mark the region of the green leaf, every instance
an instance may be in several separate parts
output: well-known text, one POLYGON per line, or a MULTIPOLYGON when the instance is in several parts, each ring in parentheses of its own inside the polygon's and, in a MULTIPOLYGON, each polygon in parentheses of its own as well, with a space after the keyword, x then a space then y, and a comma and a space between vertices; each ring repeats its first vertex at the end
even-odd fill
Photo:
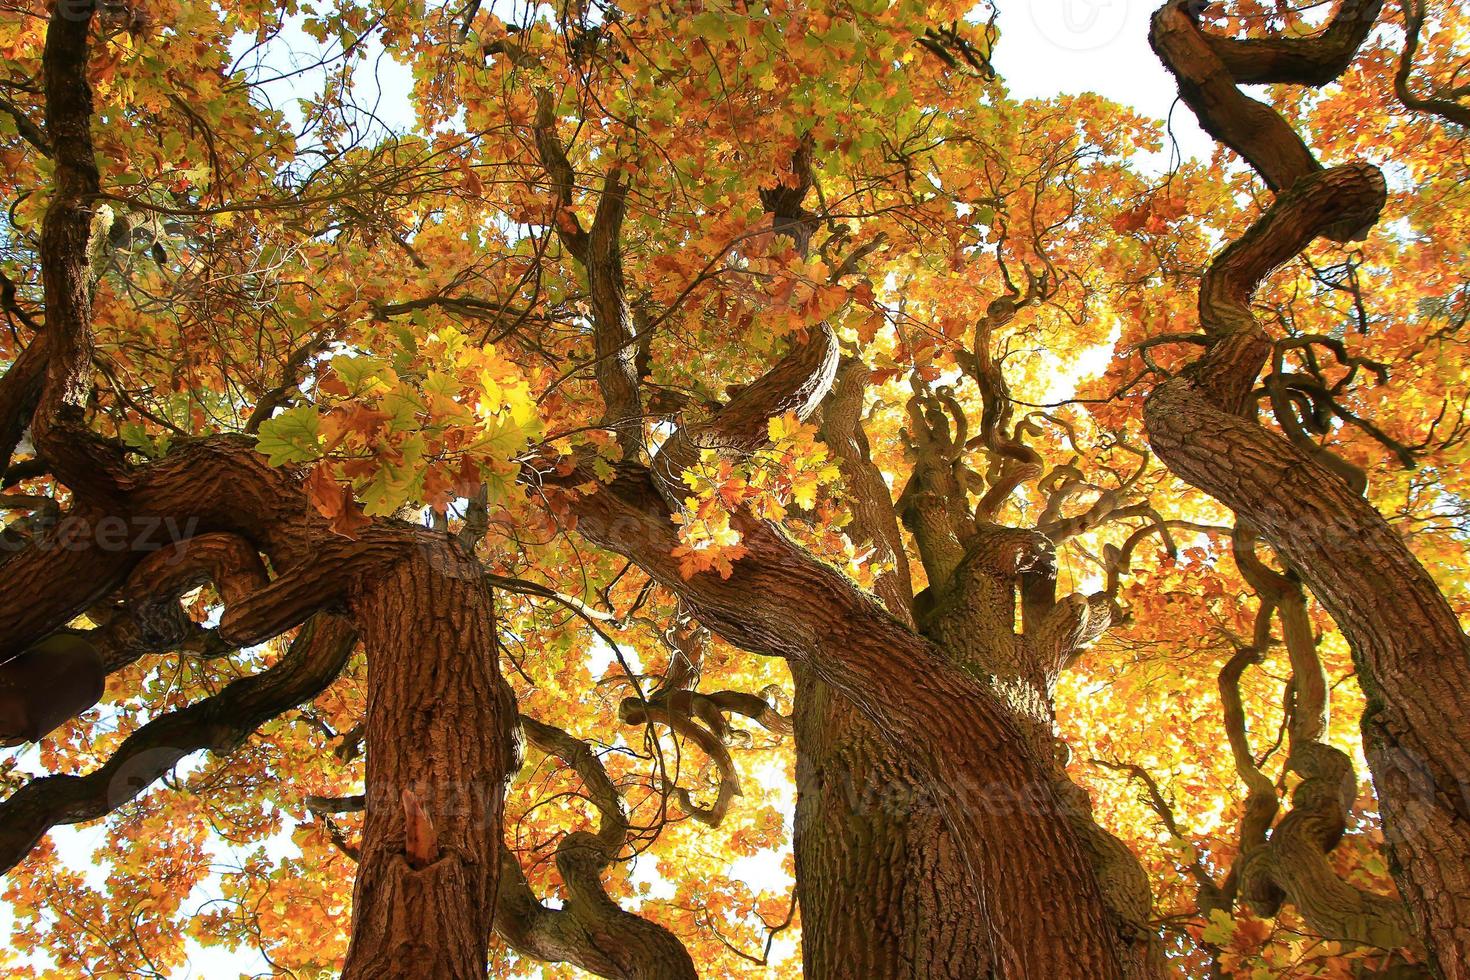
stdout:
POLYGON ((1234 936, 1235 924, 1229 913, 1219 909, 1212 909, 1210 913, 1210 923, 1201 931, 1201 937, 1204 941, 1217 945, 1228 945, 1234 936))
POLYGON ((708 41, 724 41, 730 37, 729 22, 716 12, 705 12, 697 15, 693 18, 691 24, 696 35, 708 41))
POLYGON ((387 365, 382 359, 368 356, 340 356, 332 359, 331 365, 333 370, 348 388, 355 393, 363 391, 366 386, 376 379, 387 365))
POLYGON ((260 425, 257 447, 258 451, 267 454, 269 463, 274 466, 311 461, 320 456, 319 416, 315 407, 311 405, 303 405, 282 412, 260 425))

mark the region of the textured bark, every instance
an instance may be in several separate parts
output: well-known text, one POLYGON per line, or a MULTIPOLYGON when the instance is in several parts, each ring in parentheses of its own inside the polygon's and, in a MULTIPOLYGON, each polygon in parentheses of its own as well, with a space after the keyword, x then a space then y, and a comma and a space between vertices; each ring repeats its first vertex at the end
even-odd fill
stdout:
POLYGON ((1162 968, 1151 917, 1152 898, 1146 874, 1126 846, 1095 823, 1088 794, 1069 780, 1065 768, 1067 749, 1056 733, 1053 689, 1062 671, 1084 645, 1097 638, 1111 622, 1113 607, 1109 595, 1057 597, 1055 542, 1097 524, 1117 509, 1120 491, 1104 492, 1083 514, 1062 518, 1066 479, 1044 478, 1037 487, 1048 499, 1037 529, 1008 527, 993 521, 1000 507, 1021 485, 1042 476, 1041 458, 1010 425, 1012 406, 1004 374, 989 350, 992 331, 1010 320, 1018 307, 1046 294, 1045 280, 1031 276, 1026 295, 998 297, 976 329, 975 351, 965 367, 980 389, 984 403, 978 439, 989 455, 985 492, 974 509, 969 502, 970 493, 979 493, 980 479, 964 461, 970 443, 967 417, 950 388, 917 386, 908 406, 910 447, 916 461, 900 502, 904 521, 912 530, 930 585, 913 603, 919 631, 933 642, 947 660, 979 680, 1015 728, 1058 801, 1059 811, 1084 849, 1101 892, 1110 931, 1125 974, 1138 977, 1158 975, 1162 968))
POLYGON ((1243 577, 1261 599, 1254 642, 1234 656, 1219 675, 1227 728, 1236 764, 1250 791, 1241 830, 1241 854, 1231 872, 1241 895, 1260 916, 1275 917, 1284 901, 1290 901, 1314 933, 1330 940, 1374 947, 1387 951, 1409 950, 1422 960, 1404 902, 1360 890, 1337 875, 1327 857, 1343 836, 1357 791, 1357 782, 1349 756, 1326 743, 1330 710, 1328 678, 1320 658, 1304 592, 1295 575, 1273 570, 1255 554, 1255 532, 1241 525, 1234 534, 1234 557, 1243 577), (1302 779, 1292 794, 1292 809, 1273 830, 1268 829, 1279 807, 1274 785, 1256 764, 1250 748, 1237 684, 1244 665, 1258 662, 1270 641, 1270 622, 1278 617, 1292 670, 1287 768, 1302 779))
MULTIPOLYGON (((260 642, 294 626, 323 605, 346 602, 362 626, 369 659, 369 810, 350 970, 352 976, 401 976, 428 970, 431 976, 482 976, 498 865, 500 799, 507 770, 505 709, 499 702, 488 598, 478 564, 459 555, 447 537, 393 522, 377 522, 354 541, 335 536, 305 502, 297 476, 269 467, 248 441, 224 438, 185 445, 159 462, 116 481, 114 503, 134 520, 171 520, 197 530, 199 566, 182 563, 157 581, 165 595, 199 574, 217 576, 228 601, 219 631, 225 641, 240 645, 260 642), (402 856, 405 818, 400 792, 409 787, 436 828, 442 857, 425 869, 410 868, 402 856), (249 541, 269 556, 278 576, 244 595, 235 582, 244 555, 236 539, 249 541)), ((117 580, 150 562, 149 552, 107 550, 90 541, 80 549, 38 549, 11 559, 35 564, 58 598, 39 610, 16 603, 0 603, 0 617, 18 629, 6 637, 21 648, 56 629, 110 587, 96 584, 100 568, 117 580)))
POLYGON ((46 126, 55 161, 52 196, 43 220, 40 246, 47 326, 46 372, 36 425, 45 427, 58 415, 79 416, 89 394, 92 350, 89 239, 100 182, 91 136, 92 94, 86 72, 94 4, 88 0, 55 8, 47 30, 42 67, 46 104, 46 126))
POLYGON ((983 930, 977 927, 984 912, 938 806, 931 779, 886 741, 871 721, 799 666, 793 665, 796 684, 797 801, 794 844, 802 930, 804 976, 818 980, 856 977, 973 980, 997 975, 983 930))
POLYGON ((1242 93, 1212 42, 1200 31, 1192 15, 1193 0, 1171 0, 1155 13, 1149 39, 1156 53, 1175 76, 1181 97, 1195 112, 1204 131, 1239 153, 1263 178, 1272 190, 1281 191, 1291 186, 1298 177, 1322 168, 1312 153, 1288 123, 1270 107, 1242 93))
POLYGON ((1368 701, 1363 720, 1366 750, 1381 802, 1396 879, 1446 977, 1464 977, 1470 960, 1470 769, 1470 655, 1456 618, 1428 574, 1381 515, 1339 478, 1261 426, 1216 408, 1184 378, 1161 385, 1151 398, 1145 414, 1152 443, 1171 469, 1251 521, 1305 580, 1350 641, 1368 701))
POLYGON ((1088 794, 1072 782, 1066 772, 1067 748, 1056 732, 1054 688, 1063 669, 1084 645, 1097 638, 1112 620, 1112 603, 1106 596, 1055 595, 1056 548, 1044 534, 1024 529, 985 524, 972 530, 966 555, 920 619, 920 628, 951 661, 982 681, 1025 742, 1057 798, 1060 811, 1082 844, 1099 885, 1125 973, 1132 978, 1160 975, 1162 966, 1151 918, 1152 896, 1147 874, 1123 842, 1101 828, 1094 819, 1088 794), (1021 614, 1021 630, 1015 629, 1018 607, 1021 614))
POLYGON ((46 360, 46 342, 43 334, 36 337, 17 357, 0 380, 0 476, 9 469, 11 458, 25 430, 28 426, 40 395, 46 360))
MULTIPOLYGON (((556 909, 543 904, 534 893, 514 851, 502 846, 494 925, 495 931, 513 950, 546 963, 567 963, 608 980, 695 980, 693 962, 679 939, 662 926, 624 910, 607 895, 600 876, 618 857, 630 830, 623 801, 597 756, 586 743, 560 729, 521 714, 518 728, 532 746, 560 759, 581 778, 586 795, 600 813, 597 833, 577 831, 561 838, 554 857, 566 887, 564 901, 556 909)), ((361 813, 367 808, 364 795, 341 797, 307 797, 307 806, 317 813, 361 813)), ((358 848, 345 851, 353 861, 361 859, 358 848)), ((506 689, 503 696, 507 702, 514 696, 506 689)))
POLYGON ((344 978, 484 978, 499 875, 501 819, 504 788, 512 760, 507 749, 510 708, 500 690, 489 593, 475 564, 446 543, 438 549, 411 550, 388 571, 364 583, 350 603, 360 622, 368 660, 366 812, 359 870, 354 892, 354 928, 344 978), (410 836, 426 834, 433 846, 427 849, 410 836), (404 801, 408 790, 422 815, 404 801))
POLYGON ((681 475, 697 463, 703 450, 730 453, 751 452, 767 443, 769 419, 791 412, 804 419, 810 416, 827 394, 838 368, 839 354, 837 336, 825 322, 810 328, 783 358, 764 375, 739 390, 719 412, 705 422, 680 427, 664 444, 650 465, 658 486, 676 501, 682 500, 685 492, 681 475))
MULTIPOLYGON (((667 441, 648 471, 626 466, 617 484, 574 503, 580 530, 599 545, 627 555, 679 595, 702 622, 745 650, 787 657, 808 674, 802 684, 825 684, 829 698, 848 701, 872 726, 898 770, 922 775, 897 781, 931 793, 970 891, 974 926, 971 948, 988 950, 997 975, 1064 969, 1090 976, 1148 975, 1154 972, 1147 922, 1150 903, 1146 880, 1121 843, 1101 832, 1091 820, 1084 793, 1057 777, 1053 746, 1036 737, 1036 716, 1050 709, 1015 710, 1010 695, 973 670, 962 648, 937 635, 938 646, 913 633, 907 599, 885 584, 885 594, 901 619, 890 619, 842 578, 795 548, 776 527, 739 514, 732 518, 748 551, 727 580, 698 576, 687 582, 675 571, 669 505, 681 498, 677 477, 705 450, 738 455, 764 445, 768 418, 790 411, 804 418, 826 397, 839 370, 836 341, 825 324, 800 339, 786 356, 705 422, 679 430, 667 441), (1028 888, 1056 914, 1039 922, 1022 896, 1028 888), (1054 931, 1061 920, 1073 922, 1071 930, 1054 931)), ((1071 596, 1046 608, 1059 614, 1045 623, 1034 648, 1060 668, 1062 647, 1084 641, 1091 605, 1071 596)), ((950 528, 969 519, 957 510, 935 515, 962 562, 968 536, 950 528)), ((1011 629, 1013 618, 987 602, 988 594, 967 605, 1011 629)), ((881 875, 883 866, 855 847, 843 855, 881 875)), ((872 542, 893 537, 896 529, 871 526, 857 532, 872 542)), ((917 480, 940 507, 959 496, 917 480)), ((865 778, 839 758, 836 778, 865 778)), ((948 435, 936 452, 965 440, 948 435)), ((921 909, 912 928, 929 929, 921 909)), ((922 842, 944 853, 939 837, 922 842)), ((871 510, 856 510, 865 520, 881 516, 871 510)), ((952 470, 936 462, 934 474, 952 470)))
MULTIPOLYGON (((502 893, 498 903, 496 930, 509 946, 522 954, 549 963, 569 963, 596 976, 618 980, 691 980, 698 975, 692 961, 679 939, 659 925, 620 908, 600 887, 586 891, 578 901, 577 914, 544 906, 531 890, 515 857, 507 851, 502 859, 502 893)), ((586 880, 595 880, 603 866, 595 845, 568 837, 572 842, 558 852, 558 869, 586 880)))
POLYGON ((0 563, 7 582, 16 586, 9 601, 0 602, 0 663, 8 659, 81 614, 118 588, 141 556, 132 550, 107 550, 98 548, 90 530, 102 520, 106 512, 82 505, 73 508, 58 523, 0 563))
POLYGON ((1375 23, 1383 5, 1382 0, 1345 0, 1331 22, 1319 33, 1311 37, 1231 38, 1207 37, 1209 46, 1238 84, 1294 84, 1320 86, 1335 80, 1348 66, 1375 23))
POLYGON ((1347 754, 1321 743, 1311 743, 1293 748, 1288 766, 1303 778, 1293 794, 1293 807, 1272 832, 1268 845, 1253 850, 1242 859, 1240 893, 1259 916, 1275 916, 1284 901, 1290 901, 1313 932, 1329 940, 1390 950, 1415 947, 1407 909, 1401 901, 1363 891, 1340 878, 1326 856, 1343 833, 1343 819, 1356 795, 1356 780, 1347 754))
POLYGON ((683 597, 705 622, 736 646, 796 661, 859 709, 891 746, 926 777, 984 915, 974 926, 993 953, 999 976, 1123 977, 1123 966, 1091 860, 1049 778, 990 694, 927 641, 887 614, 833 570, 803 553, 771 525, 736 516, 748 552, 727 580, 704 574, 685 581, 672 554, 677 543, 667 507, 646 472, 630 468, 617 482, 573 501, 579 530, 597 544, 636 560, 650 575, 683 597))
POLYGON ((821 406, 820 437, 838 464, 852 517, 848 533, 855 544, 873 549, 869 561, 893 569, 876 576, 874 590, 890 613, 912 626, 913 589, 909 564, 891 494, 881 470, 871 460, 869 442, 862 422, 869 370, 861 360, 845 357, 839 362, 830 393, 821 406))
MULTIPOLYGON (((1323 171, 1282 116, 1240 94, 1234 85, 1243 65, 1227 68, 1190 17, 1186 3, 1172 0, 1155 14, 1152 41, 1204 127, 1243 155, 1280 194, 1265 214, 1212 262, 1201 285, 1200 319, 1211 346, 1185 373, 1156 386, 1145 407, 1145 422, 1151 443, 1172 471, 1233 509, 1266 539, 1330 612, 1352 648, 1367 703, 1362 724, 1367 755, 1378 790, 1394 876, 1421 929, 1432 960, 1448 979, 1470 975, 1470 648, 1452 609, 1396 531, 1339 473, 1253 421, 1246 400, 1272 348, 1271 338, 1251 314, 1250 299, 1262 279, 1320 235, 1341 239, 1360 235, 1375 222, 1385 197, 1384 177, 1364 162, 1323 171)), ((1366 17, 1372 7, 1348 2, 1338 16, 1366 17)))
MULTIPOLYGON (((144 549, 104 539, 100 521, 173 521, 174 528, 205 535, 189 547, 194 566, 158 576, 156 592, 133 604, 144 617, 200 575, 214 580, 226 602, 219 633, 228 643, 255 644, 296 626, 323 607, 346 605, 359 623, 369 659, 367 811, 346 977, 484 977, 499 869, 502 795, 509 767, 509 705, 502 700, 489 595, 480 567, 445 536, 391 521, 374 521, 355 540, 337 536, 309 505, 297 475, 269 468, 251 441, 226 438, 185 442, 158 463, 136 468, 86 427, 85 408, 92 384, 90 241, 100 183, 90 131, 92 108, 87 66, 93 3, 58 4, 50 19, 43 58, 48 133, 57 166, 40 245, 46 306, 45 373, 30 430, 37 448, 72 494, 80 516, 99 523, 75 542, 44 538, 5 564, 44 600, 0 603, 0 627, 10 650, 26 648, 151 564, 144 549), (266 554, 278 575, 267 582, 256 551, 266 554)), ((210 747, 244 735, 281 708, 264 676, 227 688, 244 699, 243 731, 210 714, 231 702, 214 699, 155 722, 133 737, 189 737, 210 747)), ((104 814, 114 806, 88 778, 43 791, 62 802, 39 811, 45 819, 104 814)), ((28 849, 49 824, 22 806, 16 809, 19 846, 28 849)), ((305 667, 305 680, 288 691, 299 700, 321 689, 305 667)), ((160 753, 143 786, 182 755, 160 753)), ((108 765, 129 763, 126 751, 108 765)))
MULTIPOLYGON (((925 776, 908 757, 892 748, 869 718, 794 663, 797 794, 794 847, 802 922, 804 976, 819 980, 858 976, 905 978, 980 978, 994 975, 991 954, 978 924, 984 912, 925 776)), ((868 368, 857 360, 843 360, 821 412, 821 435, 840 467, 853 517, 849 532, 856 544, 873 548, 873 561, 894 566, 875 580, 875 591, 892 615, 912 626, 912 583, 889 488, 871 458, 861 421, 868 368)))

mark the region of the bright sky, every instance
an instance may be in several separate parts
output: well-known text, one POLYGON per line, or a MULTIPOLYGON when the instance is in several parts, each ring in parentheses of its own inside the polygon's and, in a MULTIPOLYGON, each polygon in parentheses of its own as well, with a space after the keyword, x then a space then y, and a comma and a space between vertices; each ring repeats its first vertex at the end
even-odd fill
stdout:
MULTIPOLYGON (((1094 92, 1156 119, 1170 120, 1172 134, 1183 156, 1208 159, 1214 144, 1200 128, 1187 107, 1175 105, 1177 93, 1172 79, 1146 41, 1155 0, 1000 0, 1001 12, 998 21, 1001 37, 993 58, 994 66, 1016 96, 1026 98, 1094 92)), ((1159 170, 1168 169, 1168 157, 1155 162, 1159 170)))
MULTIPOLYGON (((1043 98, 1061 93, 1095 92, 1160 120, 1168 118, 1176 100, 1173 83, 1147 44, 1148 22, 1155 0, 1004 0, 998 23, 1002 33, 993 64, 1018 98, 1043 98)), ((366 105, 377 103, 376 114, 390 126, 407 126, 413 121, 409 101, 410 72, 385 58, 378 58, 376 77, 359 96, 366 105)), ((192 949, 188 967, 176 975, 181 978, 217 978, 268 974, 268 967, 258 953, 192 949)), ((84 830, 60 828, 52 833, 66 861, 99 884, 106 873, 91 858, 106 831, 101 826, 84 830)), ((1183 157, 1207 158, 1213 145, 1182 105, 1172 112, 1171 132, 1183 157)), ((738 869, 754 888, 770 891, 790 886, 778 862, 746 862, 738 869)), ((270 86, 270 97, 281 109, 320 84, 320 73, 307 73, 270 86)), ((9 907, 0 902, 0 935, 9 936, 12 919, 9 907)), ((1159 172, 1168 169, 1171 159, 1167 145, 1164 154, 1148 164, 1159 172)), ((211 896, 202 888, 185 907, 196 907, 211 896)), ((295 851, 286 834, 278 848, 282 854, 295 851)))

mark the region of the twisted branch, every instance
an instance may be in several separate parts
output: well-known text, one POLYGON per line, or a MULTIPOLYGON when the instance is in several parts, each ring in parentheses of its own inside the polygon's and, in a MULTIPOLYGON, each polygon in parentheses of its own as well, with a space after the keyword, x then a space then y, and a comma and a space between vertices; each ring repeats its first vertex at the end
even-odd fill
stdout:
POLYGON ((600 876, 616 859, 629 834, 629 824, 622 800, 601 762, 586 744, 563 730, 521 714, 519 722, 529 744, 562 760, 577 773, 600 818, 597 832, 576 831, 563 837, 556 848, 555 861, 567 891, 560 909, 547 908, 535 897, 514 854, 507 847, 501 851, 502 882, 497 901, 496 930, 512 948, 545 962, 567 962, 600 976, 622 980, 693 980, 697 973, 683 942, 662 926, 624 910, 607 895, 600 876))
MULTIPOLYGON (((1205 129, 1240 153, 1280 195, 1267 212, 1213 262, 1200 291, 1200 320, 1213 346, 1183 374, 1158 385, 1145 405, 1145 422, 1153 447, 1178 476, 1210 493, 1258 529, 1287 566, 1301 574, 1352 644, 1369 707, 1364 719, 1365 742, 1388 828, 1403 827, 1391 837, 1392 863, 1400 890, 1412 905, 1438 966, 1449 971, 1470 958, 1464 923, 1470 920, 1470 880, 1442 871, 1446 857, 1470 849, 1470 810, 1460 788, 1470 767, 1470 730, 1459 707, 1470 700, 1470 648, 1454 613, 1435 584, 1398 535, 1352 485, 1323 464, 1244 416, 1247 400, 1274 344, 1250 312, 1250 297, 1264 276, 1320 235, 1341 240, 1359 235, 1375 221, 1385 199, 1385 181, 1375 167, 1355 162, 1325 172, 1282 116, 1238 92, 1235 80, 1191 16, 1188 2, 1171 0, 1155 14, 1151 40, 1205 129)), ((1348 2, 1343 9, 1359 17, 1371 7, 1348 2)))
POLYGON ((218 694, 154 719, 130 735, 104 765, 84 776, 50 775, 32 780, 0 804, 0 874, 13 868, 53 826, 96 820, 132 800, 189 754, 204 749, 223 756, 237 748, 262 724, 290 708, 316 697, 336 678, 347 661, 357 636, 345 619, 323 615, 304 626, 278 664, 256 675, 232 682, 218 694))

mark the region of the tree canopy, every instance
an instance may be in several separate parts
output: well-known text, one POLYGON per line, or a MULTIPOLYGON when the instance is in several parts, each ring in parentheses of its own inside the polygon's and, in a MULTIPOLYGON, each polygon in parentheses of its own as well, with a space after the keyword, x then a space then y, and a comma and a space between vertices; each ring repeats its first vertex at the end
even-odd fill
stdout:
POLYGON ((1149 40, 1217 150, 1208 160, 1170 158, 1168 125, 1092 94, 1016 99, 991 64, 1005 25, 992 6, 914 0, 336 4, 8 2, 0 19, 0 365, 0 743, 0 864, 11 921, 4 976, 175 976, 213 949, 244 968, 298 977, 485 976, 552 976, 661 977, 1462 977, 1470 950, 1470 653, 1460 624, 1469 613, 1470 11, 1442 0, 1164 3, 1149 40), (411 74, 412 121, 381 118, 372 75, 385 63, 411 74))

